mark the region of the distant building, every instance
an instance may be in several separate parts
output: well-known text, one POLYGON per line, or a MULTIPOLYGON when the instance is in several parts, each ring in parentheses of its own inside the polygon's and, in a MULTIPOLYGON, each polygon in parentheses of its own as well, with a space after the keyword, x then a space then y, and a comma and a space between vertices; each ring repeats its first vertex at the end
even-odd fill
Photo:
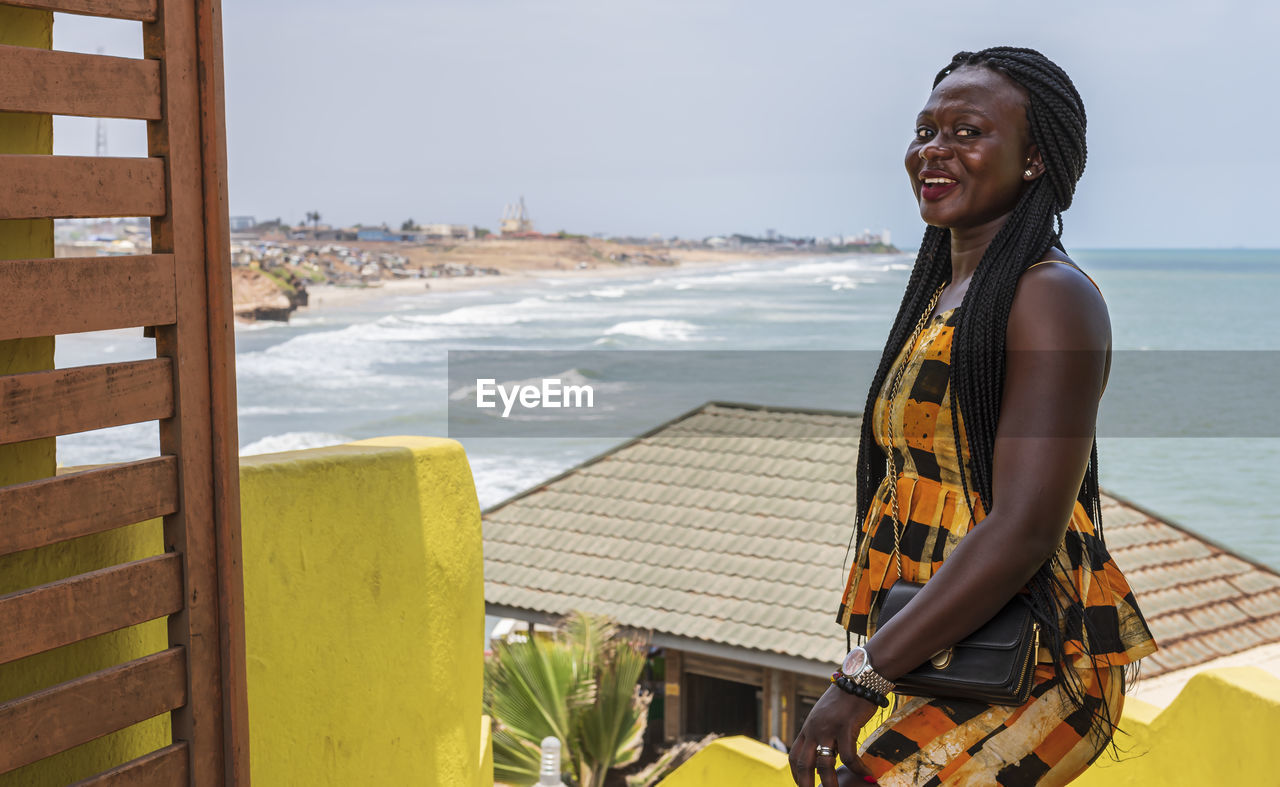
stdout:
POLYGON ((252 216, 232 216, 229 220, 231 231, 238 232, 250 230, 257 226, 256 218, 252 216))
POLYGON ((422 237, 428 239, 465 239, 470 240, 475 238, 475 229, 473 225, 436 223, 422 225, 419 230, 422 237))
POLYGON ((380 227, 360 227, 357 231, 357 235, 356 239, 359 241, 399 241, 403 239, 402 236, 410 233, 393 232, 386 226, 380 227))
POLYGON ((500 234, 505 235, 516 235, 535 232, 532 220, 528 214, 522 195, 519 202, 505 206, 502 218, 500 222, 500 234))

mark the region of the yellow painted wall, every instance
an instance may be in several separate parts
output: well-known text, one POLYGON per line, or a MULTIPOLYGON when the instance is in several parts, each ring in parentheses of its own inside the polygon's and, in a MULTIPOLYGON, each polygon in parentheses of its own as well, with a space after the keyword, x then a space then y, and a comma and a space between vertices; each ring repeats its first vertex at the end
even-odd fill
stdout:
POLYGON ((1169 706, 1162 711, 1146 703, 1127 701, 1123 725, 1129 727, 1130 737, 1117 737, 1119 744, 1130 751, 1120 753, 1120 762, 1111 761, 1105 753, 1077 783, 1083 787, 1145 787, 1152 785, 1280 785, 1280 772, 1277 768, 1277 746, 1280 741, 1280 680, 1257 667, 1235 667, 1205 671, 1194 676, 1169 706))
POLYGON ((443 439, 403 437, 372 440, 345 446, 243 459, 241 481, 252 779, 260 785, 492 785, 480 772, 484 607, 480 515, 470 469, 460 443, 443 439))
MULTIPOLYGON (((0 485, 50 477, 55 471, 55 440, 50 438, 0 446, 0 485)), ((0 154, 51 154, 53 146, 52 116, 0 112, 0 154)), ((49 219, 33 220, 0 220, 0 259, 19 259, 54 256, 53 220, 49 219)), ((0 45, 24 46, 47 49, 52 47, 53 16, 51 12, 0 6, 0 45)), ((54 368, 54 339, 50 337, 0 341, 0 374, 13 374, 54 368)))
POLYGON ((693 756, 659 784, 663 787, 741 787, 748 785, 752 787, 794 787, 789 768, 787 755, 753 739, 743 736, 734 736, 715 740, 693 756))
MULTIPOLYGON (((0 557, 0 595, 114 564, 161 553, 164 547, 158 521, 36 550, 0 557)), ((8 700, 166 647, 167 637, 164 621, 157 621, 0 666, 0 701, 8 700)), ((169 722, 165 715, 0 777, 0 787, 63 785, 108 768, 168 742, 169 722)), ((56 471, 55 440, 51 438, 0 446, 0 486, 51 477, 56 471)), ((52 154, 52 118, 47 115, 0 113, 0 154, 52 154)), ((54 252, 53 222, 49 219, 0 221, 0 259, 52 257, 54 252)), ((0 44, 46 48, 52 47, 53 15, 49 12, 0 6, 0 44)), ((54 368, 54 338, 42 337, 0 342, 0 374, 10 374, 54 368)))
POLYGON ((479 787, 489 787, 493 782, 493 767, 492 718, 486 715, 481 717, 481 726, 479 760, 479 768, 475 784, 479 787))
MULTIPOLYGON (((1134 699, 1127 699, 1122 725, 1127 734, 1116 737, 1122 751, 1118 762, 1104 754, 1090 770, 1072 784, 1082 787, 1149 787, 1153 785, 1280 785, 1280 774, 1276 767, 1276 749, 1280 736, 1280 679, 1252 666, 1205 671, 1193 677, 1170 706, 1163 710, 1134 699)), ((794 787, 785 755, 751 738, 739 737, 716 740, 661 782, 662 787, 794 787)))

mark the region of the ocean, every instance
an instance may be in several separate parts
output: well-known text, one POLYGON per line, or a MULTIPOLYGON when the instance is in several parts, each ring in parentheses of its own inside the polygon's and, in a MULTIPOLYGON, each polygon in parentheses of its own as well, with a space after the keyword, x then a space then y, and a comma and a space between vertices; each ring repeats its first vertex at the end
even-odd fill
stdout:
MULTIPOLYGON (((261 323, 236 329, 240 439, 243 455, 324 446, 368 437, 399 434, 449 435, 448 350, 629 350, 878 351, 882 346, 913 261, 911 255, 850 255, 637 270, 634 277, 555 279, 499 288, 377 297, 355 304, 305 312, 287 324, 261 323)), ((1256 350, 1259 362, 1274 364, 1280 345, 1280 250, 1072 250, 1072 256, 1098 283, 1109 305, 1115 351, 1256 350)), ((1265 494, 1280 467, 1280 437, 1271 436, 1098 436, 1100 483, 1105 488, 1253 558, 1280 568, 1280 510, 1265 494)), ((623 436, 464 437, 482 507, 490 506, 621 442, 623 436)), ((158 430, 154 422, 59 438, 58 457, 63 465, 132 460, 157 454, 158 430)), ((154 344, 134 330, 59 337, 57 366, 154 357, 154 344)), ((776 390, 760 384, 769 375, 753 368, 739 386, 757 403, 861 411, 867 388, 828 386, 810 393, 779 385, 775 401, 758 401, 776 390)), ((636 433, 696 406, 696 398, 655 406, 653 423, 635 423, 636 433)), ((1260 413, 1275 405, 1269 396, 1255 403, 1260 413)), ((593 369, 595 383, 611 382, 593 369)), ((586 370, 564 369, 569 378, 586 370)), ((741 402, 741 395, 714 396, 741 402)))

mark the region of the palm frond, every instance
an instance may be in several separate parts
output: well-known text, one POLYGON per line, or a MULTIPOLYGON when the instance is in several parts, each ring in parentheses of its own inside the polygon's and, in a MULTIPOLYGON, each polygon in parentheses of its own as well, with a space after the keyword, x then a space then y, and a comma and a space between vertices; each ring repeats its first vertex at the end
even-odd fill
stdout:
MULTIPOLYGON (((642 749, 643 736, 648 720, 648 710, 652 697, 650 693, 640 691, 637 685, 646 661, 646 649, 637 642, 613 640, 600 665, 597 682, 597 702, 581 711, 577 727, 583 758, 598 764, 597 784, 603 784, 603 776, 609 769, 631 764, 638 760, 642 749)), ((584 779, 582 787, 595 787, 584 779)))
POLYGON ((538 783, 541 757, 540 747, 513 734, 500 723, 495 721, 491 733, 494 761, 494 780, 517 787, 526 787, 538 783))
POLYGON ((617 624, 607 617, 575 611, 560 621, 554 640, 495 644, 493 654, 486 662, 485 708, 495 721, 494 744, 495 777, 517 786, 537 782, 540 740, 550 735, 562 740, 566 771, 577 777, 579 787, 600 787, 610 769, 635 763, 640 756, 651 696, 637 687, 647 659, 645 643, 621 638, 617 624))

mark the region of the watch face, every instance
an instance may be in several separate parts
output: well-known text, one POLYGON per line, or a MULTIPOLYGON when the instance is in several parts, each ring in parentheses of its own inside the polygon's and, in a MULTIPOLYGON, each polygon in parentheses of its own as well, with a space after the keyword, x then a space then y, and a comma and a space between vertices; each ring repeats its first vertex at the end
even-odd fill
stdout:
POLYGON ((861 648, 854 648, 847 655, 842 665, 841 671, 845 674, 851 676, 857 675, 863 668, 866 662, 866 652, 861 648))

